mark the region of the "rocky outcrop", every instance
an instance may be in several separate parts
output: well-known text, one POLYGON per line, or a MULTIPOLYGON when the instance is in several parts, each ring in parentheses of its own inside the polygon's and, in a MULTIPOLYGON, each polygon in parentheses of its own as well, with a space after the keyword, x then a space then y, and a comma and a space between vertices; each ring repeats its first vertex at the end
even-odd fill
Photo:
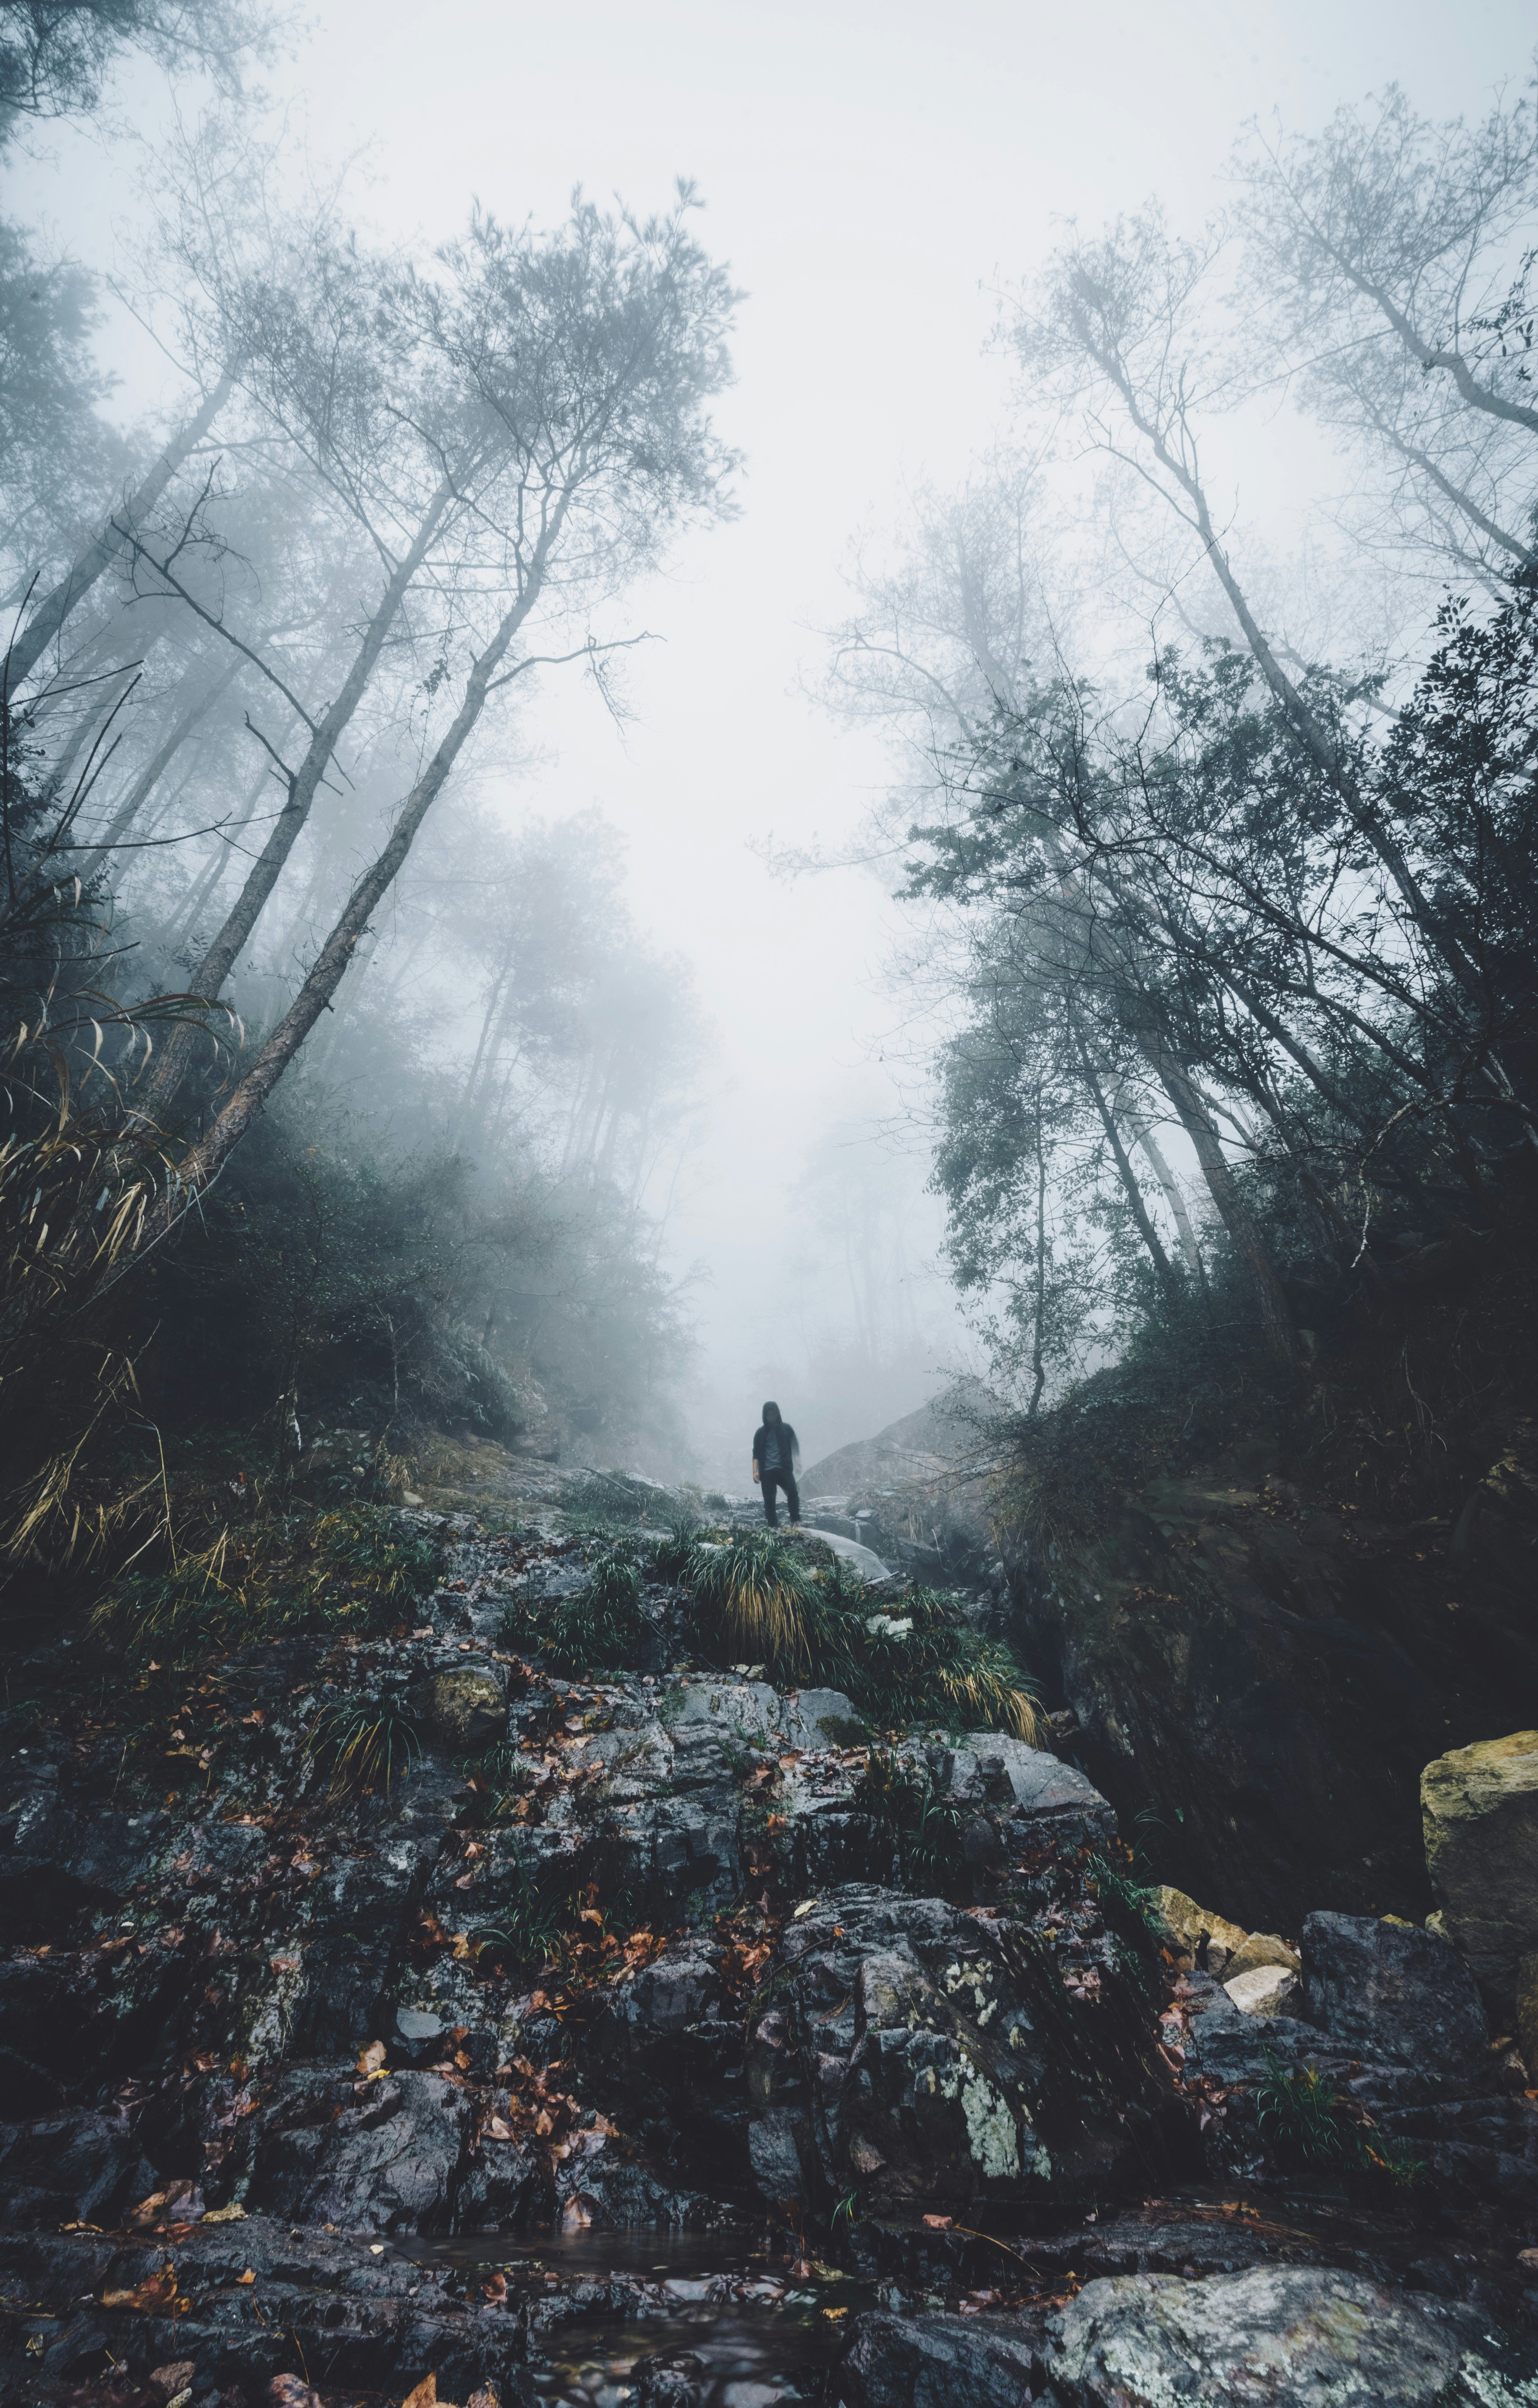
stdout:
POLYGON ((1421 1777, 1421 1801, 1427 1869, 1447 1935, 1466 1956, 1475 1974, 1509 2005, 1515 2002, 1519 1963, 1538 1948, 1538 1730, 1524 1730, 1445 1753, 1426 1766, 1421 1777))
POLYGON ((568 1595, 585 1574, 582 1544, 557 1533, 492 1537, 451 1527, 443 1584, 410 1630, 363 1644, 317 1632, 238 1650, 192 1678, 145 1672, 129 1749, 86 1708, 42 1722, 11 1749, 0 1826, 0 2275, 5 2395, 35 2408, 170 2408, 154 2380, 191 2365, 191 2408, 311 2407, 370 2392, 398 2399, 432 2374, 445 2401, 495 2390, 503 2408, 567 2393, 555 2366, 566 2328, 657 2331, 633 2373, 639 2408, 771 2408, 774 2384, 726 2393, 718 2358, 677 2345, 679 2311, 808 2314, 799 2395, 847 2333, 843 2398, 1012 2401, 1070 2381, 1073 2339, 1048 2324, 1119 2277, 1175 2277, 1178 2291, 1253 2272, 1269 2250, 1305 2269, 1340 2254, 1346 2217, 1306 2233, 1252 2214, 1277 2168, 1256 2102, 1273 2072, 1312 2071, 1425 2165, 1442 2212, 1466 2217, 1428 2286, 1483 2284, 1488 2326, 1521 2312, 1470 2237, 1481 2206, 1538 2218, 1538 2117, 1492 2057, 1466 1966, 1446 1942, 1370 1918, 1308 1917, 1299 1970, 1286 1939, 1229 1926, 1170 1890, 1149 1917, 1109 1804, 1080 1766, 992 1731, 869 1733, 841 1692, 786 1691, 687 1657, 678 1599, 647 1592, 655 1642, 632 1672, 580 1682, 502 1642, 508 1598, 568 1595), (723 2255, 697 2277, 558 2268, 559 2247, 637 2228, 693 2234, 723 2255), (350 1774, 315 1738, 410 1717, 422 1753, 387 1783, 350 1774), (862 2325, 834 2290, 838 2252, 881 2287, 884 2310, 862 2325), (1273 2013, 1245 2012, 1214 1973, 1269 1985, 1273 2013), (766 2229, 793 2272, 744 2257, 766 2229), (518 2285, 515 2235, 546 2236, 518 2285), (1212 2208, 1214 2178, 1244 2194, 1242 2213, 1212 2208), (1210 2186, 1188 2212, 1164 2199, 1190 2179, 1210 2186))
POLYGON ((1100 2030, 1065 2040, 1061 1982, 1031 1923, 856 1886, 836 1890, 791 1920, 748 2030, 747 2066, 753 2172, 766 2199, 804 2198, 825 2206, 855 2192, 879 2213, 915 2205, 972 2210, 985 2200, 1071 2198, 1113 2179, 1141 2113, 1144 2120, 1160 2097, 1152 2057, 1139 2063, 1140 2000, 1102 1925, 1081 1953, 1077 1986, 1100 2030), (1114 2064, 1121 2075, 1114 2108, 1107 2076, 1114 2064))
POLYGON ((1336 2051, 1431 2070, 1453 2083, 1478 2083, 1487 2071, 1490 2036, 1479 1993, 1468 1967, 1448 1942, 1430 1932, 1378 1920, 1315 1913, 1305 1919, 1302 1933, 1302 1985, 1305 2014, 1336 2051))
POLYGON ((1045 2358, 1051 2398, 1063 2408, 1169 2408, 1176 2401, 1199 2401, 1209 2408, 1246 2408, 1262 2400, 1273 2408, 1326 2408, 1336 2402, 1391 2402, 1401 2408, 1481 2408, 1493 2399, 1515 2402, 1538 2396, 1489 2338, 1478 2312, 1422 2298, 1352 2274, 1319 2269, 1258 2269, 1194 2282, 1151 2273, 1089 2284, 1052 2322, 1045 2358))

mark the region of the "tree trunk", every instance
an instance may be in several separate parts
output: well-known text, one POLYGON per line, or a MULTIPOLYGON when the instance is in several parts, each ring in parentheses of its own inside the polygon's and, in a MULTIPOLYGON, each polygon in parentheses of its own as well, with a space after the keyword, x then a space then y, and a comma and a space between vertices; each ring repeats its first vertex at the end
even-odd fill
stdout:
POLYGON ((1179 1283, 1149 1213, 1139 1183, 1079 1032, 1075 1029, 1074 1038, 1082 1072, 1103 1127, 1136 1224, 1160 1280, 1171 1299, 1179 1299, 1179 1283))
MULTIPOLYGON (((322 779, 337 745, 359 706, 387 637, 453 496, 448 480, 435 493, 412 544, 391 576, 340 692, 313 730, 305 757, 290 780, 288 798, 224 923, 193 974, 191 990, 209 1000, 217 999, 277 882, 308 818, 322 779)), ((151 1099, 161 1108, 169 1101, 184 1071, 196 1033, 185 1027, 172 1030, 150 1091, 151 1099)))
POLYGON ((1212 1197, 1252 1286, 1268 1348, 1279 1361, 1290 1367, 1299 1361, 1299 1348, 1291 1315, 1266 1243, 1224 1155, 1213 1121, 1193 1082, 1157 1037, 1142 1039, 1141 1046, 1190 1139, 1212 1197))
MULTIPOLYGON (((482 710, 492 678, 534 605, 543 582, 544 563, 560 523, 557 514, 541 542, 526 584, 472 667, 462 704, 422 777, 407 797, 383 850, 359 881, 293 1003, 206 1133, 181 1163, 178 1184, 184 1197, 195 1196, 216 1177, 336 992, 372 916, 406 861, 417 834, 482 710)), ((151 1232, 152 1239, 165 1234, 180 1215, 174 1192, 164 1197, 151 1232)))
POLYGON ((187 424, 161 454, 151 470, 120 510, 113 513, 95 539, 79 553, 64 579, 39 604, 11 648, 7 667, 7 691, 12 692, 30 673, 78 605, 122 549, 130 529, 142 522, 210 425, 233 389, 233 376, 227 370, 187 424))

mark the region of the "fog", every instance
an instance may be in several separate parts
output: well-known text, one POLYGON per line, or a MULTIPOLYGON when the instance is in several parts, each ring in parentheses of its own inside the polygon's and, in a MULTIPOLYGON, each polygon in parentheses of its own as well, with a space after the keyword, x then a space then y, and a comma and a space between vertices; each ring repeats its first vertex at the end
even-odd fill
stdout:
MULTIPOLYGON (((697 1477, 741 1490, 759 1402, 775 1395, 797 1424, 807 1462, 909 1412, 961 1372, 991 1373, 941 1256, 945 1212, 929 1188, 935 1109, 931 1062, 947 1005, 915 964, 915 909, 898 906, 888 797, 912 776, 898 730, 830 685, 831 636, 856 609, 854 564, 893 561, 932 496, 961 489, 1016 423, 1014 364, 990 338, 1003 293, 1030 278, 1072 224, 1098 225, 1158 194, 1172 224, 1194 229, 1228 198, 1232 145, 1253 116, 1315 132, 1340 103, 1395 80, 1434 120, 1484 111, 1502 80, 1526 73, 1531 15, 1510 4, 1139 7, 836 6, 546 9, 457 1, 323 0, 312 23, 257 76, 297 186, 323 189, 346 169, 348 210, 380 238, 424 252, 463 232, 472 200, 509 226, 557 224, 578 182, 599 204, 664 210, 680 174, 698 181, 695 235, 740 289, 731 384, 713 406, 717 434, 742 455, 731 520, 688 529, 599 612, 602 639, 651 638, 618 656, 605 684, 576 666, 553 669, 482 735, 444 816, 445 845, 469 811, 508 837, 580 819, 647 954, 692 982, 690 1060, 668 1090, 668 1140, 634 1175, 634 1201, 661 1227, 658 1260, 694 1348, 670 1372, 697 1477)), ((44 125, 7 164, 8 211, 129 294, 157 179, 154 156, 203 94, 130 58, 98 122, 44 125)), ((1213 480, 1276 581, 1302 579, 1340 469, 1330 441, 1273 393, 1222 433, 1213 480)), ((187 406, 151 325, 106 294, 96 349, 119 383, 103 407, 119 426, 173 421, 187 406)), ((481 989, 454 947, 426 950, 395 993, 431 1027, 428 1057, 463 1062, 474 1050, 481 989)), ((421 860, 375 920, 373 946, 349 981, 387 978, 424 881, 452 871, 421 860)), ((1060 543, 1093 503, 1065 435, 1050 487, 1060 543)), ((1125 586, 1082 654, 1102 662, 1139 643, 1137 593, 1125 586)), ((279 967, 249 969, 237 1000, 258 1021, 282 1009, 279 967)), ((335 833, 338 878, 364 859, 367 788, 335 833)), ((1403 627, 1406 606, 1348 567, 1382 626, 1403 627)), ((632 1431, 590 1441, 602 1458, 647 1460, 632 1431)), ((402 1141, 430 1141, 429 1119, 401 1106, 402 1141)), ((295 963, 323 936, 325 914, 289 938, 295 963)), ((1220 617, 1207 595, 1188 606, 1204 630, 1220 617)), ((1061 587, 1065 612, 1100 552, 1061 587)))

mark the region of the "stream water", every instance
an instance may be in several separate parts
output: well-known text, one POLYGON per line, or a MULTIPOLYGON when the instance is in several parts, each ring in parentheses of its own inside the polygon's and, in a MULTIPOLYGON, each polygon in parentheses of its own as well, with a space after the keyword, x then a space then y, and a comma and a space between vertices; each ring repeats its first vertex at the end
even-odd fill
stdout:
POLYGON ((680 2358, 679 2382, 669 2385, 662 2368, 649 2388, 659 2402, 675 2387, 709 2408, 769 2408, 812 2397, 823 2371, 839 2353, 851 2316, 883 2302, 884 2288, 818 2262, 798 2261, 794 2273, 785 2255, 712 2236, 639 2231, 560 2234, 528 2240, 490 2234, 396 2244, 416 2263, 462 2269, 469 2295, 500 2297, 499 2283, 506 2284, 506 2306, 527 2313, 531 2336, 530 2375, 541 2399, 556 2408, 626 2408, 637 2395, 636 2372, 644 2361, 680 2358))

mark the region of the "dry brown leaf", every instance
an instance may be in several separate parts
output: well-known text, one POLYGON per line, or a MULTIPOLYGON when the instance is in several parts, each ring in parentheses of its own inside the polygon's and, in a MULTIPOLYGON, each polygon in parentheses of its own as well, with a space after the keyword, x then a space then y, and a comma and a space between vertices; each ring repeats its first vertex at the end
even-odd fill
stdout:
POLYGON ((386 2052, 384 2042, 376 2039, 360 2051, 357 2059, 357 2070, 361 2074, 369 2075, 383 2066, 386 2052))
POLYGON ((103 2292, 101 2299, 102 2307, 131 2309, 149 2315, 159 2314, 170 2307, 177 2295, 177 2277, 174 2266, 167 2262, 157 2274, 131 2288, 103 2292))
POLYGON ((238 2286, 250 2286, 254 2285, 256 2278, 254 2270, 247 2269, 237 2279, 238 2286))
POLYGON ((402 2408, 438 2408, 436 2373, 430 2373, 409 2393, 402 2404, 402 2408))

